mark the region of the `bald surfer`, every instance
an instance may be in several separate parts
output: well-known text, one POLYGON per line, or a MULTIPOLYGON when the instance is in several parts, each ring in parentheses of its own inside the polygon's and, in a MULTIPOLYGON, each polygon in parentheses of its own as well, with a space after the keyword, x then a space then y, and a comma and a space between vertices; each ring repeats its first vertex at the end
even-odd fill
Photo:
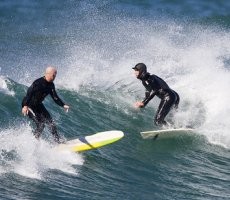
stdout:
POLYGON ((56 92, 54 83, 52 82, 56 79, 57 72, 56 68, 51 66, 48 66, 45 71, 45 75, 42 77, 34 81, 30 87, 28 88, 26 96, 23 98, 22 105, 22 113, 24 116, 28 115, 30 119, 32 119, 35 123, 36 127, 34 131, 34 135, 36 139, 40 138, 42 132, 45 126, 45 124, 47 124, 49 129, 54 137, 55 142, 60 143, 60 136, 58 135, 56 126, 54 121, 51 116, 42 103, 46 96, 49 95, 51 96, 55 103, 62 107, 68 112, 69 106, 64 103, 58 96, 56 92))
POLYGON ((164 80, 157 76, 153 74, 148 73, 146 65, 143 63, 138 63, 131 69, 134 69, 134 73, 137 79, 141 80, 143 85, 144 86, 146 90, 145 97, 143 101, 137 101, 134 106, 137 108, 142 108, 146 106, 151 99, 155 96, 157 96, 161 101, 158 107, 154 120, 155 124, 159 126, 168 125, 168 124, 165 120, 166 115, 167 115, 173 106, 177 109, 180 99, 179 95, 175 91, 170 88, 164 80))

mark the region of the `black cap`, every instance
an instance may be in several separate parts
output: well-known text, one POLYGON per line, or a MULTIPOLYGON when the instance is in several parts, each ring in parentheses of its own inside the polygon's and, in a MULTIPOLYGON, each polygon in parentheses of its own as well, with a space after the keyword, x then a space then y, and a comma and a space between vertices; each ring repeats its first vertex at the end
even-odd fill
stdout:
POLYGON ((146 71, 147 69, 146 65, 143 63, 139 63, 135 65, 135 67, 131 68, 137 71, 146 71))

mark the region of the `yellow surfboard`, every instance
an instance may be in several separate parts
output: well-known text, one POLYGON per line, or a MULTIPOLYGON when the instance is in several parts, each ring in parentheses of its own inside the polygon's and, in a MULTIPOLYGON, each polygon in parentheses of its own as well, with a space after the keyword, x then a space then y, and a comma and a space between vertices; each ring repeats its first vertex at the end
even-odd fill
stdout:
POLYGON ((123 131, 113 130, 111 131, 99 132, 95 134, 78 138, 71 140, 70 140, 63 144, 59 144, 55 149, 63 151, 79 152, 89 150, 95 149, 101 147, 115 142, 121 139, 124 135, 123 131))

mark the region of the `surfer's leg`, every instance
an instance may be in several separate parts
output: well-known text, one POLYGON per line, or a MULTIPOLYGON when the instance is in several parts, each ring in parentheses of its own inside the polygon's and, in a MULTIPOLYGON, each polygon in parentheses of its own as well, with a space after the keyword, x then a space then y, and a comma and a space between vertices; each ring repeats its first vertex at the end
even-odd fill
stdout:
POLYGON ((29 112, 28 114, 29 118, 31 118, 35 123, 36 127, 33 131, 33 133, 36 139, 38 139, 40 136, 45 126, 45 125, 41 118, 39 113, 37 113, 34 115, 33 113, 29 112))
POLYGON ((161 101, 156 114, 154 119, 154 123, 158 126, 162 126, 167 124, 167 123, 164 119, 167 114, 165 111, 167 110, 163 110, 165 106, 166 102, 166 101, 163 100, 161 101))
POLYGON ((157 111, 154 121, 156 125, 161 126, 169 124, 164 120, 166 116, 169 112, 171 108, 174 103, 174 98, 166 97, 165 99, 161 100, 160 104, 157 111))
POLYGON ((36 139, 39 139, 41 135, 42 131, 43 132, 45 125, 43 122, 40 122, 36 123, 36 125, 37 126, 35 130, 34 131, 34 135, 36 139))
POLYGON ((60 143, 60 138, 57 132, 57 128, 55 123, 53 119, 52 118, 47 122, 48 126, 48 127, 50 131, 54 138, 55 142, 60 143))
POLYGON ((46 124, 47 124, 50 131, 54 138, 55 142, 59 143, 59 140, 60 138, 57 132, 57 128, 55 123, 51 116, 44 106, 43 107, 42 115, 44 119, 46 124))

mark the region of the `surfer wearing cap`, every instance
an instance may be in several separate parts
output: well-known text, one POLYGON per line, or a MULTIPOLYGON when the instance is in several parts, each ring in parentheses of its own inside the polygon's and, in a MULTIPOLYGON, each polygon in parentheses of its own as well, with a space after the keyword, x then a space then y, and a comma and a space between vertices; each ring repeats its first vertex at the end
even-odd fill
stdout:
POLYGON ((42 77, 34 81, 30 87, 28 88, 26 96, 23 98, 22 105, 22 113, 24 116, 28 115, 30 119, 31 119, 35 122, 36 126, 35 131, 34 129, 34 134, 37 139, 39 138, 45 126, 45 124, 47 124, 49 128, 57 143, 60 143, 60 138, 57 132, 57 129, 55 124, 51 116, 42 103, 45 98, 47 95, 51 95, 55 103, 62 107, 68 112, 69 106, 64 103, 63 102, 58 96, 55 90, 55 86, 53 82, 54 81, 57 74, 57 70, 53 67, 50 66, 46 68, 45 75, 42 77))
POLYGON ((166 115, 168 114, 170 110, 173 106, 177 109, 180 99, 179 95, 173 90, 169 87, 165 81, 159 77, 153 74, 148 73, 146 65, 143 63, 138 63, 131 69, 135 69, 134 73, 137 79, 141 79, 142 83, 146 89, 145 97, 143 101, 137 101, 134 106, 137 108, 142 108, 146 106, 151 99, 155 96, 159 97, 161 100, 154 119, 155 124, 159 126, 166 125, 168 124, 165 120, 166 115))

